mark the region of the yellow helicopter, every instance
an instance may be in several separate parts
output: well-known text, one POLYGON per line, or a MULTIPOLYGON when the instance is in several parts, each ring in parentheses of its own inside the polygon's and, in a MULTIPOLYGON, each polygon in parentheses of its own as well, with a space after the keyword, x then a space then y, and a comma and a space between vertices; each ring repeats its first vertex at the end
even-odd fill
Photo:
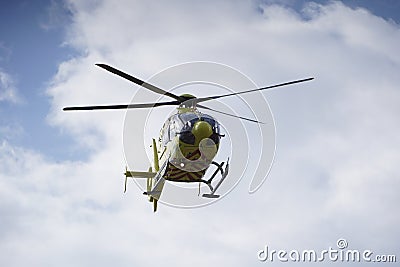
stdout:
POLYGON ((166 102, 133 104, 112 105, 82 106, 64 107, 64 111, 120 109, 153 108, 163 106, 177 106, 177 112, 168 118, 162 128, 158 139, 152 139, 153 157, 153 166, 146 172, 125 170, 125 193, 128 178, 147 178, 147 190, 143 193, 149 196, 149 201, 153 203, 153 211, 157 211, 157 203, 161 196, 165 181, 191 183, 205 183, 211 191, 201 196, 208 198, 216 198, 220 196, 215 193, 229 173, 229 159, 225 162, 218 163, 212 160, 217 154, 220 144, 220 139, 224 137, 220 130, 220 124, 216 119, 208 114, 200 112, 198 108, 212 111, 256 123, 263 123, 256 120, 226 113, 205 106, 200 103, 225 97, 280 87, 312 80, 315 78, 301 79, 260 88, 234 93, 198 98, 190 94, 176 95, 132 76, 106 64, 96 64, 97 66, 136 84, 155 93, 167 96, 175 100, 166 102), (216 165, 216 170, 206 179, 204 178, 211 165, 216 165), (213 181, 219 172, 221 176, 218 182, 213 181))

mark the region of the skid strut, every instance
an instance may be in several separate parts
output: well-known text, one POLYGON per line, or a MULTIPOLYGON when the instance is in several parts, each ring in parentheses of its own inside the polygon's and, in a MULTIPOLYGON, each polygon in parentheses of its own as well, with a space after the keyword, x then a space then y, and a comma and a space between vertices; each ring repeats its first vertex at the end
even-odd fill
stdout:
POLYGON ((206 183, 210 190, 210 193, 204 194, 201 196, 208 198, 218 198, 221 196, 216 194, 215 193, 225 179, 229 171, 229 157, 225 166, 225 171, 223 168, 224 162, 223 162, 220 164, 217 163, 213 161, 212 164, 216 165, 218 167, 217 168, 211 177, 207 180, 201 180, 205 183, 206 183), (211 184, 211 183, 215 177, 218 173, 219 171, 221 174, 221 178, 218 182, 214 188, 211 184))

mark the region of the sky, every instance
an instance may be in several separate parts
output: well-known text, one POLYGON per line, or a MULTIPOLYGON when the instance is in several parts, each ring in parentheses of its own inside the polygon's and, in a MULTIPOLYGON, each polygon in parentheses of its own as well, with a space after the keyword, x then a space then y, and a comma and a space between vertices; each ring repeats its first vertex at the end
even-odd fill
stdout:
MULTIPOLYGON (((398 211, 400 183, 399 159, 399 85, 400 5, 398 1, 303 1, 281 0, 255 1, 171 1, 167 2, 127 1, 42 1, 0 1, 0 223, 0 265, 5 266, 146 266, 150 265, 184 266, 224 265, 249 266, 293 264, 304 265, 308 263, 259 262, 256 254, 267 245, 271 249, 296 250, 313 249, 319 251, 333 247, 340 238, 346 239, 349 249, 371 250, 376 254, 400 255, 400 217, 398 211), (137 87, 96 67, 94 63, 107 63, 147 81, 170 66, 195 61, 217 62, 238 70, 260 87, 311 76, 316 79, 306 84, 262 92, 274 116, 276 137, 276 150, 273 166, 264 184, 252 195, 247 191, 254 172, 254 160, 243 170, 232 168, 232 177, 241 176, 239 184, 226 196, 214 204, 196 209, 183 209, 162 205, 155 214, 140 190, 131 181, 127 193, 123 195, 124 147, 124 111, 65 113, 61 108, 72 105, 128 103, 138 91, 137 87)), ((131 135, 138 155, 133 167, 145 171, 150 163, 143 155, 145 148, 142 126, 131 135)), ((326 260, 317 265, 361 265, 356 263, 332 263, 326 260)), ((239 107, 235 99, 219 103, 239 107)), ((141 122, 145 111, 137 111, 137 123, 141 122)), ((239 132, 239 126, 232 124, 231 133, 239 132)), ((161 128, 161 121, 150 127, 161 128)), ((250 143, 250 160, 254 145, 250 143)), ((268 143, 270 139, 264 136, 263 142, 268 143)), ((213 113, 222 121, 227 119, 213 113)))

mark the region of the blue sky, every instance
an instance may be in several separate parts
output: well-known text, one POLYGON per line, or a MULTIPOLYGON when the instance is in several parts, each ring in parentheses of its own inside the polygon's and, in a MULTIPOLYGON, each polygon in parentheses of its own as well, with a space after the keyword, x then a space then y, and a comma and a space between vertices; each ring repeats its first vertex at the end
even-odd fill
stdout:
MULTIPOLYGON (((304 1, 282 0, 254 1, 171 1, 167 4, 144 1, 103 1, 2 1, 0 11, 0 250, 0 266, 46 266, 97 265, 138 266, 149 265, 148 251, 154 253, 151 261, 158 265, 177 266, 190 262, 194 266, 214 264, 236 266, 258 266, 257 252, 267 244, 273 249, 324 249, 335 244, 337 238, 346 238, 352 249, 370 249, 378 253, 396 254, 399 259, 400 219, 398 212, 400 183, 398 121, 400 94, 399 89, 400 5, 398 1, 304 1), (69 105, 128 103, 138 88, 94 66, 98 62, 108 63, 145 80, 168 67, 190 61, 218 62, 238 69, 260 86, 311 76, 317 77, 312 83, 263 93, 274 115, 277 147, 274 164, 265 184, 254 194, 247 194, 254 161, 246 171, 232 165, 231 178, 243 173, 242 181, 232 192, 216 204, 198 209, 179 209, 161 205, 157 214, 153 213, 142 192, 130 182, 128 194, 122 194, 124 169, 123 138, 124 112, 64 113, 62 107, 69 105)), ((143 134, 141 129, 131 132, 134 169, 147 170, 149 162, 144 151, 143 134)), ((233 99, 223 103, 238 108, 240 103, 233 99)), ((137 110, 138 124, 147 113, 137 110)), ((237 133, 239 127, 232 123, 230 131, 237 133)), ((245 152, 245 141, 237 146, 245 152)))
POLYGON ((74 51, 68 47, 63 45, 63 40, 65 36, 65 27, 69 19, 68 11, 61 9, 61 5, 51 1, 4 1, 0 13, 2 22, 0 26, 1 35, 0 68, 10 76, 17 91, 19 101, 15 103, 1 102, 1 112, 8 115, 2 117, 2 124, 11 125, 20 130, 19 134, 7 137, 12 142, 40 151, 52 158, 59 159, 64 157, 68 151, 68 145, 71 141, 67 135, 63 135, 56 129, 48 125, 46 121, 46 116, 49 111, 49 101, 45 94, 46 87, 56 73, 58 64, 74 55, 74 51), (56 6, 60 9, 55 10, 56 6))

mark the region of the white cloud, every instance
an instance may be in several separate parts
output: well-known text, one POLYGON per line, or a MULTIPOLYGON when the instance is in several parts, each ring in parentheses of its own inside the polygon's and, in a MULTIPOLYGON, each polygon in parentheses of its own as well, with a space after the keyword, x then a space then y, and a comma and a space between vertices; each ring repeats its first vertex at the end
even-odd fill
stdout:
MULTIPOLYGON (((203 266, 211 263, 238 266, 258 264, 256 254, 266 243, 277 249, 318 248, 325 249, 341 237, 347 238, 351 248, 367 248, 384 253, 399 255, 398 246, 400 216, 396 213, 400 186, 398 167, 399 127, 397 122, 400 93, 397 89, 400 63, 395 44, 400 43, 398 26, 360 10, 354 10, 334 1, 326 6, 310 4, 301 15, 277 5, 259 7, 246 1, 189 3, 178 1, 158 4, 138 1, 106 1, 89 4, 75 1, 70 3, 73 19, 66 42, 78 49, 84 55, 60 64, 58 73, 48 91, 52 101, 52 110, 48 118, 53 125, 75 136, 77 142, 93 150, 86 162, 52 162, 36 152, 11 146, 4 141, 0 153, 1 212, 0 261, 8 266, 35 265, 115 265, 184 265, 203 266), (150 205, 131 182, 127 195, 122 195, 122 133, 123 112, 66 113, 61 111, 63 106, 128 102, 137 88, 123 80, 95 67, 94 63, 105 62, 145 79, 164 67, 192 60, 212 60, 236 67, 262 85, 315 75, 316 81, 305 85, 266 92, 276 119, 278 147, 275 164, 268 179, 260 191, 252 195, 246 194, 250 177, 246 177, 234 191, 215 205, 195 210, 182 210, 161 206, 158 214, 152 214, 150 205)), ((138 159, 137 167, 146 170, 145 159, 138 159)))
POLYGON ((17 93, 17 90, 15 86, 15 82, 11 76, 7 73, 0 69, 0 101, 9 101, 15 103, 16 103, 20 102, 20 98, 17 93))
POLYGON ((14 122, 6 125, 0 125, 0 136, 2 136, 2 139, 7 140, 13 140, 18 138, 24 135, 25 133, 23 127, 19 124, 14 122))

